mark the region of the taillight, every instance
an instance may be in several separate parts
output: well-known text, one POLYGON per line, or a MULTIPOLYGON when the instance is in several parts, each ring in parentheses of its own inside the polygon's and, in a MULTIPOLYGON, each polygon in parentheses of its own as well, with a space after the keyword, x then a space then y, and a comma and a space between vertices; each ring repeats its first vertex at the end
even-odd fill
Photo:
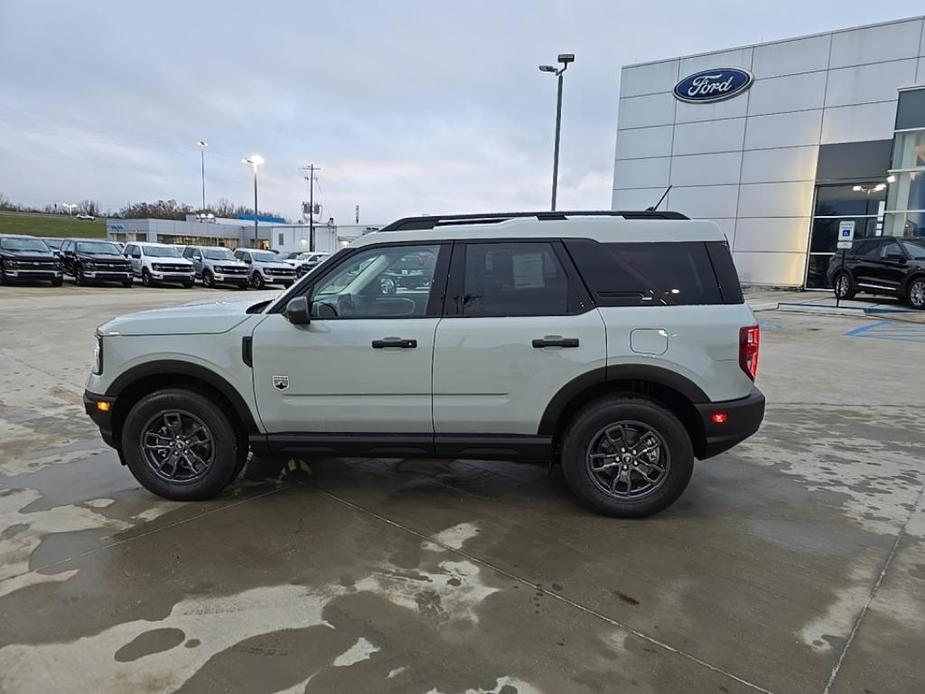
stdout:
POLYGON ((758 326, 741 327, 739 338, 739 362, 741 367, 751 380, 755 380, 757 372, 760 343, 760 330, 758 326))

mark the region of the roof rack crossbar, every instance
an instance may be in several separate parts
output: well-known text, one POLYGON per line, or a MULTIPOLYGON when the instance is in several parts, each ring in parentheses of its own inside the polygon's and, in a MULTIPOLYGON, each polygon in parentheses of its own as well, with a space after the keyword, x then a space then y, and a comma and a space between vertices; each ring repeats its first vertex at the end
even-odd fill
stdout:
POLYGON ((590 210, 588 211, 554 211, 467 214, 441 215, 432 215, 402 218, 387 225, 378 231, 401 231, 431 229, 438 226, 497 223, 516 218, 535 218, 541 221, 556 220, 564 220, 569 217, 592 216, 620 217, 628 219, 685 220, 689 218, 679 212, 644 210, 590 210))

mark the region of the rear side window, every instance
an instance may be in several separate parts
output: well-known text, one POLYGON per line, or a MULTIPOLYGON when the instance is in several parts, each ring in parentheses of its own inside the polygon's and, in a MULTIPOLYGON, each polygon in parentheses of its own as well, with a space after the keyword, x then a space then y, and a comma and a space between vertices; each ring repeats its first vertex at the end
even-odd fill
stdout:
POLYGON ((454 297, 459 316, 553 316, 569 314, 569 284, 568 277, 551 244, 547 242, 466 243, 463 278, 462 296, 454 297))
POLYGON ((727 246, 722 243, 684 242, 601 243, 587 239, 567 239, 565 244, 596 302, 600 306, 692 305, 734 303, 741 303, 742 299, 739 283, 727 246))

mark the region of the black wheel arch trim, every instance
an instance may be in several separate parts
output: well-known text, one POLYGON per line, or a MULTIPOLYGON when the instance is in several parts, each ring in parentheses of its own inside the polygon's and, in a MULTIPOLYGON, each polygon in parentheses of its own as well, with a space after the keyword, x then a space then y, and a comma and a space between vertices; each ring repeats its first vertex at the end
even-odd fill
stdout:
POLYGON ((194 363, 180 360, 156 360, 138 365, 129 369, 116 378, 106 391, 105 396, 118 400, 118 396, 140 380, 153 376, 169 377, 174 376, 188 377, 202 382, 218 391, 232 406, 248 433, 258 433, 259 429, 250 408, 235 388, 221 376, 208 368, 194 363))
POLYGON ((627 381, 640 381, 654 383, 674 390, 693 404, 710 402, 709 398, 700 387, 684 376, 663 367, 643 364, 618 364, 598 368, 580 375, 563 386, 552 398, 546 408, 541 419, 538 430, 538 435, 554 435, 559 427, 561 417, 567 410, 571 402, 582 395, 587 390, 608 382, 627 381))

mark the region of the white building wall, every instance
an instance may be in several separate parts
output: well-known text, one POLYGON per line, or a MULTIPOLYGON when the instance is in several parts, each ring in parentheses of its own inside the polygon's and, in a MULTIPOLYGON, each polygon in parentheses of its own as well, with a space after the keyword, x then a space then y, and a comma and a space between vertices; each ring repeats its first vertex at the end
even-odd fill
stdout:
POLYGON ((715 219, 727 234, 742 283, 793 286, 803 284, 815 186, 816 163, 820 144, 888 139, 893 135, 898 88, 925 82, 925 17, 917 18, 716 52, 624 67, 622 71, 612 202, 612 209, 642 209, 655 203, 670 183, 673 187, 663 207, 695 217, 715 219), (736 67, 750 70, 756 79, 748 92, 715 104, 687 104, 674 99, 672 89, 679 80, 701 69, 736 67))

